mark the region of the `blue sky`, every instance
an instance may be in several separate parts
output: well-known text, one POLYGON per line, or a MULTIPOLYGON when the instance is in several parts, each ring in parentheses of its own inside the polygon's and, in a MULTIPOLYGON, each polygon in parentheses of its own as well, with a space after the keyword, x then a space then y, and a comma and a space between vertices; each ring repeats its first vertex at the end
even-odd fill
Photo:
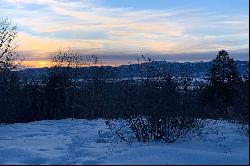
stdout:
POLYGON ((137 9, 161 9, 182 8, 198 8, 210 11, 221 12, 238 12, 247 13, 248 11, 248 0, 100 0, 99 3, 111 7, 129 7, 137 9))
POLYGON ((193 61, 194 57, 198 60, 211 60, 218 50, 225 49, 229 51, 235 59, 248 60, 249 44, 249 13, 248 0, 35 0, 1 0, 0 7, 1 17, 7 17, 17 24, 18 28, 20 43, 19 51, 26 57, 26 63, 38 66, 48 65, 48 57, 52 55, 58 48, 67 47, 73 47, 83 54, 95 54, 104 57, 112 57, 113 61, 109 59, 110 63, 122 64, 131 61, 141 54, 148 54, 153 58, 161 57, 165 59, 173 59, 177 61, 193 61), (129 57, 126 61, 124 57, 129 57))

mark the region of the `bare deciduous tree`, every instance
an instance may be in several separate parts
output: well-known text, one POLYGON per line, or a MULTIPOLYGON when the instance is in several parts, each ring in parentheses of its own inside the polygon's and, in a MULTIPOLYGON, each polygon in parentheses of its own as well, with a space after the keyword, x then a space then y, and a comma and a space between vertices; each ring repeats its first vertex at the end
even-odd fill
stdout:
POLYGON ((19 56, 16 51, 17 45, 18 47, 17 40, 17 26, 12 24, 12 22, 8 19, 0 19, 0 71, 6 70, 9 71, 14 69, 17 67, 15 61, 19 56))
MULTIPOLYGON (((73 99, 72 110, 73 118, 75 117, 76 103, 76 95, 77 79, 79 74, 79 70, 78 70, 80 67, 85 65, 85 61, 78 51, 72 48, 61 48, 56 51, 55 56, 52 57, 51 60, 55 67, 62 68, 73 69, 72 78, 71 78, 73 81, 73 99)), ((66 71, 69 72, 71 71, 66 71)))

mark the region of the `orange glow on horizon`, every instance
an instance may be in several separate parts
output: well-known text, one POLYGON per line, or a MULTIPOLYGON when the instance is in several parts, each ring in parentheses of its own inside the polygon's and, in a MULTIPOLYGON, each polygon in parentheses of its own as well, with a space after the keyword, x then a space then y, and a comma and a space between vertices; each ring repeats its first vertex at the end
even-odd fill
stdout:
MULTIPOLYGON (((22 66, 29 68, 38 68, 51 67, 55 65, 48 60, 41 60, 39 61, 22 61, 22 66)), ((110 66, 115 67, 120 65, 115 64, 111 64, 101 63, 102 64, 89 65, 91 64, 81 65, 82 67, 97 66, 110 66)))
POLYGON ((24 61, 23 60, 22 65, 29 68, 40 68, 47 67, 51 67, 52 65, 50 61, 42 60, 44 61, 24 61))

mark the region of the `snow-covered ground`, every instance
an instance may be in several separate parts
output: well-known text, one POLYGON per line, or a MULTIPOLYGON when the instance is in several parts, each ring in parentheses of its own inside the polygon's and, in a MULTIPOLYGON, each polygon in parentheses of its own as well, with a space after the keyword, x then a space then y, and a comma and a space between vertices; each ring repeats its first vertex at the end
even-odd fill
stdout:
POLYGON ((32 122, 33 123, 22 124, 0 125, 0 164, 249 164, 249 138, 245 136, 240 135, 237 127, 233 124, 223 121, 214 121, 210 120, 203 131, 204 137, 202 138, 196 137, 186 141, 169 144, 160 142, 146 143, 135 143, 129 144, 123 143, 119 143, 112 141, 111 134, 104 121, 100 119, 91 121, 87 120, 74 120, 66 119, 65 120, 32 122))

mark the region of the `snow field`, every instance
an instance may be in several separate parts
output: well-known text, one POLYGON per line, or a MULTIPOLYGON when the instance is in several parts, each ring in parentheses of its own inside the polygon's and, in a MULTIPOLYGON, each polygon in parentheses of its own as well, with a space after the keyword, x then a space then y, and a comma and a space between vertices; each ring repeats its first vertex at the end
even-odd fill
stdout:
POLYGON ((236 125, 225 121, 208 120, 203 131, 203 137, 196 136, 181 142, 181 141, 169 144, 162 142, 155 142, 145 143, 133 142, 131 145, 124 142, 117 142, 116 138, 108 128, 103 119, 91 120, 85 120, 79 119, 77 120, 66 119, 57 121, 50 120, 38 121, 24 124, 20 124, 0 125, 0 164, 249 164, 249 138, 240 134, 236 125))

